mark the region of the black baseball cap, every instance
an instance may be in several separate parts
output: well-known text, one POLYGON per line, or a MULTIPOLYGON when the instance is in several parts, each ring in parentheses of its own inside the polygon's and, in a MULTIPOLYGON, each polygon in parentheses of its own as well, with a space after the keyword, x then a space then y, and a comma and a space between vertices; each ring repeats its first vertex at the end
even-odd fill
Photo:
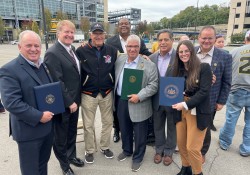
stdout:
POLYGON ((93 32, 97 30, 104 32, 104 28, 102 24, 97 22, 95 24, 94 22, 91 26, 90 32, 93 32))

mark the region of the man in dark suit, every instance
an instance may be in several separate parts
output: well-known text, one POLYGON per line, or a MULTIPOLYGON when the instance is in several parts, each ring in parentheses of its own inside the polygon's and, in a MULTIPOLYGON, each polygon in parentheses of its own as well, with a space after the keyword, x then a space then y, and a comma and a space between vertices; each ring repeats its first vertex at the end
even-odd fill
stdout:
MULTIPOLYGON (((231 87, 232 75, 232 56, 224 51, 214 47, 214 45, 216 38, 216 32, 214 27, 210 26, 206 26, 201 29, 198 39, 200 46, 196 48, 197 52, 197 56, 200 58, 201 62, 205 62, 210 64, 214 77, 213 83, 210 94, 210 102, 212 115, 212 119, 213 119, 216 111, 220 111, 226 103, 229 93, 231 87)), ((207 130, 203 146, 201 152, 203 156, 203 164, 205 161, 205 155, 209 148, 211 141, 211 133, 210 129, 211 123, 207 130)))
POLYGON ((34 31, 27 30, 20 33, 18 47, 20 52, 19 56, 3 66, 0 70, 0 86, 3 104, 10 113, 10 134, 17 143, 19 152, 20 167, 22 175, 47 175, 47 164, 50 157, 53 140, 53 132, 52 121, 53 113, 49 111, 42 112, 37 109, 36 98, 34 92, 34 87, 52 82, 52 78, 50 76, 46 66, 42 62, 40 58, 41 50, 41 39, 34 31))
MULTIPOLYGON (((175 150, 176 144, 176 129, 175 124, 173 118, 173 111, 172 107, 159 106, 159 90, 153 97, 153 105, 154 113, 153 117, 154 123, 155 143, 155 147, 156 153, 154 157, 154 163, 159 164, 162 160, 163 156, 163 164, 167 166, 171 164, 173 160, 172 161, 172 156, 175 150), (165 124, 167 120, 167 136, 165 133, 165 124)), ((151 61, 157 65, 158 69, 158 73, 160 77, 171 76, 172 67, 177 52, 173 48, 173 34, 170 30, 164 29, 159 31, 157 35, 157 39, 159 44, 159 51, 158 51, 148 57, 152 60, 151 61)))
POLYGON ((76 157, 76 145, 77 128, 78 118, 80 99, 81 98, 80 91, 80 64, 78 59, 74 51, 74 49, 71 45, 74 39, 75 27, 73 23, 68 20, 62 20, 57 25, 57 33, 58 41, 51 47, 47 51, 45 55, 45 62, 51 72, 52 76, 55 81, 60 81, 62 85, 63 94, 64 102, 66 108, 64 113, 60 116, 56 117, 55 124, 55 142, 53 146, 54 152, 56 156, 59 161, 64 174, 69 175, 74 175, 73 171, 70 167, 70 164, 80 167, 84 166, 84 162, 80 159, 76 157))
POLYGON ((122 142, 122 147, 123 151, 119 155, 117 160, 122 161, 127 157, 132 155, 132 165, 131 169, 136 172, 140 169, 146 149, 147 134, 148 126, 148 118, 152 116, 153 111, 152 106, 151 96, 157 92, 158 86, 158 75, 156 65, 150 61, 146 60, 139 55, 140 43, 140 38, 136 35, 129 35, 128 40, 126 47, 128 54, 120 54, 115 64, 115 89, 114 93, 116 102, 117 104, 114 105, 114 109, 117 110, 118 117, 121 130, 122 142), (140 91, 136 94, 130 94, 128 100, 121 99, 122 90, 124 73, 124 68, 132 69, 143 70, 143 76, 142 83, 140 91), (133 133, 134 135, 134 142, 135 144, 133 152, 133 133))
MULTIPOLYGON (((116 48, 121 53, 127 53, 125 46, 127 42, 127 38, 130 36, 131 26, 129 19, 125 18, 121 18, 118 23, 118 32, 120 33, 106 40, 106 44, 108 44, 116 48)), ((116 112, 113 113, 114 117, 114 123, 113 121, 114 133, 113 140, 114 142, 118 142, 120 139, 119 133, 120 131, 119 124, 116 112)), ((140 43, 141 47, 140 48, 139 54, 145 55, 147 56, 151 55, 143 40, 141 38, 140 43)))

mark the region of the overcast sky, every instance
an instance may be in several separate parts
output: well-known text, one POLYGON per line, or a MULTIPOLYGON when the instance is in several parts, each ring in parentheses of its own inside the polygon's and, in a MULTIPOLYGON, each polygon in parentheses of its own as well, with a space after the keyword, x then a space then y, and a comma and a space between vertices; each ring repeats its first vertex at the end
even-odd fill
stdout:
POLYGON ((108 0, 108 11, 112 11, 124 9, 134 8, 138 8, 142 10, 141 15, 142 13, 142 20, 147 20, 148 22, 159 21, 161 18, 166 17, 170 18, 178 13, 182 10, 189 6, 197 6, 197 1, 199 1, 198 6, 200 7, 206 5, 204 4, 213 5, 213 4, 220 5, 222 4, 228 6, 230 1, 231 0, 108 0))

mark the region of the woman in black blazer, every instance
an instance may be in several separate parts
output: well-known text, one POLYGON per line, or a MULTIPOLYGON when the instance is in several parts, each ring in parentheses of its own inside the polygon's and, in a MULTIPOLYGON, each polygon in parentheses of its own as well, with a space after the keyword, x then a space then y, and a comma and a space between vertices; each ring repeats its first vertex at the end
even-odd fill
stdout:
POLYGON ((186 40, 180 42, 177 47, 176 56, 175 62, 173 66, 173 76, 180 77, 185 77, 184 97, 184 101, 171 106, 182 114, 180 115, 176 115, 175 118, 177 133, 177 142, 182 162, 182 166, 181 171, 176 175, 190 175, 195 174, 202 175, 202 159, 201 150, 207 127, 210 123, 211 119, 210 105, 209 94, 212 82, 212 72, 208 63, 201 63, 195 52, 194 47, 191 41, 186 40))

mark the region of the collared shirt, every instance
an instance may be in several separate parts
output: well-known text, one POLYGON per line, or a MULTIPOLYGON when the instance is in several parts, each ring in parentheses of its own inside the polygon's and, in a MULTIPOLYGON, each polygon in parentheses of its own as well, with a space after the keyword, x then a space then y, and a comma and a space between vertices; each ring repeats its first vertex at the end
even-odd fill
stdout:
POLYGON ((206 53, 202 53, 201 49, 199 48, 197 53, 197 57, 201 60, 202 63, 208 63, 211 67, 212 58, 214 50, 214 45, 210 51, 206 53))
POLYGON ((171 57, 172 51, 173 53, 173 48, 165 55, 164 56, 160 54, 160 53, 159 51, 158 60, 158 69, 160 73, 160 76, 163 77, 166 75, 167 68, 168 68, 171 57))
POLYGON ((37 68, 41 67, 40 66, 43 62, 44 61, 40 58, 39 57, 38 64, 36 64, 33 62, 24 57, 25 56, 21 54, 24 59, 32 66, 37 68))
MULTIPOLYGON (((67 46, 63 44, 60 40, 57 41, 65 48, 67 52, 71 55, 70 50, 72 50, 71 46, 67 46)), ((74 53, 75 52, 72 52, 74 56, 77 66, 79 74, 80 74, 80 64, 78 59, 74 53)))
POLYGON ((137 58, 129 63, 128 62, 128 58, 126 61, 122 71, 119 78, 117 88, 117 95, 121 96, 122 84, 123 80, 124 68, 135 69, 137 68, 137 65, 139 60, 139 56, 138 54, 137 58))
POLYGON ((127 41, 125 40, 119 35, 120 40, 122 48, 123 48, 124 53, 127 53, 126 47, 125 47, 127 43, 127 41))

